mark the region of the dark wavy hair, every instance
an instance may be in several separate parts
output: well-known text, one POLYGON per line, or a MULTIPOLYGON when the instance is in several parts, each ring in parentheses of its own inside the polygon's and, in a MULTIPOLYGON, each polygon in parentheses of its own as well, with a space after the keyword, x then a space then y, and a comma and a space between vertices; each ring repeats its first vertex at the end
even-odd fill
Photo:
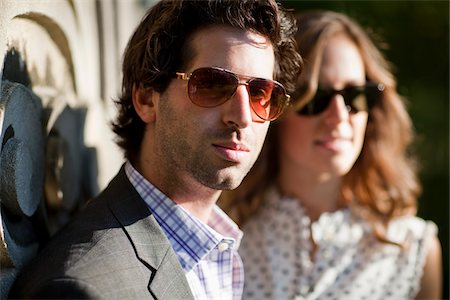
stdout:
MULTIPOLYGON (((416 199, 422 190, 416 174, 416 161, 410 151, 414 136, 412 123, 405 106, 405 101, 396 91, 396 80, 392 73, 390 65, 365 31, 353 20, 342 14, 329 11, 313 11, 300 14, 297 19, 299 28, 296 37, 300 52, 305 61, 305 67, 297 82, 297 88, 293 95, 291 109, 299 109, 313 97, 318 86, 320 69, 324 49, 332 36, 344 35, 351 39, 358 48, 364 62, 367 80, 385 85, 381 101, 370 111, 363 148, 357 160, 351 169, 344 177, 341 189, 341 201, 362 214, 373 226, 376 236, 381 240, 387 242, 384 231, 389 221, 398 216, 416 213, 417 206, 416 199)), ((278 122, 271 126, 261 154, 250 172, 237 190, 223 194, 221 201, 224 208, 230 212, 238 222, 243 223, 255 213, 261 205, 267 188, 275 182, 279 171, 278 152, 278 122)))
POLYGON ((273 46, 275 58, 274 79, 282 83, 290 93, 295 90, 295 83, 302 65, 301 57, 297 52, 293 36, 296 32, 295 19, 280 7, 275 0, 207 0, 202 1, 176 0, 163 0, 148 10, 129 41, 123 56, 123 71, 122 94, 116 102, 118 109, 118 116, 112 124, 112 129, 117 135, 116 143, 124 150, 125 157, 133 162, 139 153, 145 125, 138 116, 132 104, 132 94, 133 86, 150 88, 159 93, 164 93, 172 79, 169 75, 186 67, 195 55, 190 46, 191 37, 197 31, 210 25, 224 25, 244 30, 249 30, 267 37, 273 46))

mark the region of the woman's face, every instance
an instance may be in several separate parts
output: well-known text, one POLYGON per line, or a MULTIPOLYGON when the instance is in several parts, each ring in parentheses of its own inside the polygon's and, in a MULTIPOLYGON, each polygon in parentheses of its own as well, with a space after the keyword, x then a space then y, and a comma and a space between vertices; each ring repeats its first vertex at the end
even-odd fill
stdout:
MULTIPOLYGON (((349 112, 341 95, 337 94, 333 96, 327 108, 316 116, 302 116, 292 112, 288 113, 280 126, 280 136, 281 154, 280 161, 282 170, 292 170, 292 174, 302 173, 307 176, 311 175, 324 179, 342 176, 349 172, 359 155, 362 149, 368 117, 368 113, 364 111, 358 112, 349 112)), ((339 35, 330 39, 324 51, 320 70, 319 87, 325 89, 341 90, 349 86, 361 86, 365 84, 365 72, 363 60, 356 45, 349 39, 343 35, 339 35)))

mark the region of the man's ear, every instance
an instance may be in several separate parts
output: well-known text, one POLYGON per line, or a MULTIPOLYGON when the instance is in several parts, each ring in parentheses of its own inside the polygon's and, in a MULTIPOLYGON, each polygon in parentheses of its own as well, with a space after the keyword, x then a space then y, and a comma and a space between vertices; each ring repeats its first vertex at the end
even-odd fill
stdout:
POLYGON ((136 85, 133 85, 132 96, 133 105, 136 112, 144 123, 151 123, 155 121, 156 117, 156 112, 157 102, 159 99, 160 94, 154 91, 150 88, 145 88, 142 86, 137 87, 136 85))

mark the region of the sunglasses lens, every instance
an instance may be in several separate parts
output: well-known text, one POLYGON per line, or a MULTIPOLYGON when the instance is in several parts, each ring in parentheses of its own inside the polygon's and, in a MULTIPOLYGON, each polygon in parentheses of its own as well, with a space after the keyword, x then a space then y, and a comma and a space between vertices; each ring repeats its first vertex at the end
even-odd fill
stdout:
POLYGON ((382 92, 384 91, 385 87, 382 83, 377 84, 372 82, 369 82, 366 86, 365 92, 367 101, 368 109, 369 110, 375 106, 380 100, 382 96, 382 92))
POLYGON ((188 91, 191 101, 202 107, 214 107, 220 105, 228 100, 232 96, 236 89, 239 80, 231 74, 217 69, 209 68, 201 68, 193 72, 188 84, 188 91))
POLYGON ((370 111, 374 106, 380 99, 382 95, 382 91, 384 90, 384 84, 376 84, 371 82, 367 82, 365 86, 361 87, 352 87, 348 88, 347 97, 344 93, 343 95, 346 100, 346 104, 349 105, 354 112, 365 111, 370 111))
POLYGON ((368 111, 368 104, 366 94, 366 87, 347 87, 341 93, 344 99, 346 105, 350 107, 351 109, 350 111, 355 113, 361 111, 368 111))
MULTIPOLYGON (((213 68, 200 68, 193 72, 188 82, 188 93, 192 102, 201 107, 213 107, 221 105, 229 99, 235 92, 239 84, 239 78, 232 73, 225 70, 213 68)), ((251 106, 257 116, 264 120, 273 120, 279 116, 288 102, 288 98, 282 85, 272 80, 260 79, 254 78, 247 83, 251 101, 251 106)))
POLYGON ((260 79, 253 79, 248 83, 251 100, 251 105, 256 115, 265 120, 273 120, 277 118, 281 113, 283 109, 287 103, 287 96, 284 89, 281 85, 276 82, 270 80, 260 79))
POLYGON ((320 89, 318 89, 315 96, 299 111, 298 110, 298 114, 307 116, 316 115, 317 115, 324 111, 328 106, 333 96, 333 93, 331 92, 320 89))
POLYGON ((340 94, 344 99, 346 105, 350 108, 350 112, 356 113, 362 111, 369 111, 381 97, 381 93, 385 87, 381 84, 369 83, 364 86, 356 87, 347 87, 340 91, 318 89, 314 98, 305 105, 298 113, 300 115, 310 116, 317 115, 326 110, 330 103, 334 95, 340 94))

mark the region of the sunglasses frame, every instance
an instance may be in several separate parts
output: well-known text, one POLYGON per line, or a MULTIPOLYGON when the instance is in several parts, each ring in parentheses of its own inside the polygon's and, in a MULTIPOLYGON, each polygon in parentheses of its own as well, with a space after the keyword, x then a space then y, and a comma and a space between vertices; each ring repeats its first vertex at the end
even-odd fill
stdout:
POLYGON ((326 110, 329 106, 333 97, 336 95, 341 95, 344 99, 345 104, 349 112, 356 113, 362 111, 370 111, 379 100, 381 98, 381 94, 385 88, 384 84, 367 81, 363 86, 348 86, 340 90, 318 88, 315 94, 309 102, 301 109, 297 111, 297 114, 303 116, 315 116, 320 114, 326 110), (366 109, 358 109, 353 103, 356 98, 362 94, 365 94, 366 109), (326 104, 321 108, 315 111, 314 105, 319 101, 326 101, 326 104), (347 99, 350 92, 357 93, 351 100, 347 99))
MULTIPOLYGON (((262 78, 252 77, 235 73, 223 68, 215 67, 202 67, 195 70, 189 73, 181 72, 175 72, 174 77, 181 80, 188 81, 188 95, 191 102, 198 106, 208 108, 216 107, 221 105, 231 99, 236 92, 238 85, 246 85, 249 95, 250 105, 254 113, 261 119, 265 121, 272 121, 278 118, 289 104, 290 96, 282 84, 274 80, 262 78), (191 92, 190 91, 190 81, 195 73, 204 70, 211 71, 211 70, 226 74, 231 76, 235 79, 237 83, 232 94, 227 98, 225 98, 218 102, 211 105, 202 105, 198 103, 194 100, 191 92), (252 101, 252 96, 250 90, 251 82, 256 80, 270 82, 274 87, 278 87, 282 93, 280 93, 284 99, 277 109, 275 114, 272 117, 268 118, 261 116, 257 111, 253 104, 257 102, 252 101), (243 78, 246 81, 242 81, 243 78)), ((270 104, 271 102, 272 96, 269 100, 270 104)))

